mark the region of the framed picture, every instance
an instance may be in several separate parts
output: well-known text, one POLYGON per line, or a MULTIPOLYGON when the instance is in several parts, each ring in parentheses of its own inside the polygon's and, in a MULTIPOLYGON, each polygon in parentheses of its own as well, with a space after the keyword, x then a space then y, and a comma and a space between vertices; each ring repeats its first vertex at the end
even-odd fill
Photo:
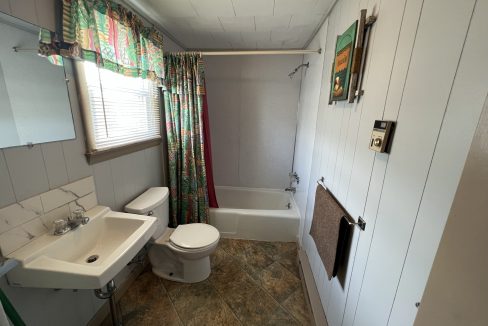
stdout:
POLYGON ((346 100, 348 97, 351 69, 356 37, 357 27, 358 22, 356 20, 342 35, 337 36, 334 62, 333 66, 331 87, 330 94, 330 101, 337 101, 346 100))

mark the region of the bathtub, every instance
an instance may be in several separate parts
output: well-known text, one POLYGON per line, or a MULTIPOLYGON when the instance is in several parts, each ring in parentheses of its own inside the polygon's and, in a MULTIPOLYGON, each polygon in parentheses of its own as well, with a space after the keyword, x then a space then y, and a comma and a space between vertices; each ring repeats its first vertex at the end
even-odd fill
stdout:
POLYGON ((297 241, 299 226, 299 214, 293 196, 289 193, 282 190, 218 186, 216 186, 216 192, 219 208, 210 208, 210 224, 216 227, 220 232, 222 237, 229 238, 244 239, 266 241, 297 241))

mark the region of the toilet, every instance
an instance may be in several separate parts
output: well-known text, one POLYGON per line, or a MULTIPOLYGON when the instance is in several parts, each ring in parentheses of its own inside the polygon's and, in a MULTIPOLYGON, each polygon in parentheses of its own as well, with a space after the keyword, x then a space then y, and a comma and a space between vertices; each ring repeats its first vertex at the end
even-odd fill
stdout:
POLYGON ((125 206, 125 212, 143 215, 157 216, 157 228, 150 241, 152 245, 148 253, 153 273, 162 278, 178 282, 191 283, 203 281, 209 277, 211 270, 209 257, 215 250, 220 238, 220 233, 216 228, 210 225, 201 223, 193 223, 179 226, 174 229, 168 227, 169 219, 169 189, 165 187, 154 187, 149 189, 125 206))

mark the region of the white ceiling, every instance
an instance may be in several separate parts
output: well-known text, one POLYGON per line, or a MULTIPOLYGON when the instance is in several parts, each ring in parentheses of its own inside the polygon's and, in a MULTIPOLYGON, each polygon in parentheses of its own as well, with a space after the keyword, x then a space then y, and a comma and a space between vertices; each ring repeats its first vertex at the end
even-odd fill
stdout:
POLYGON ((335 0, 124 0, 147 18, 163 28, 165 32, 187 49, 300 49, 305 47, 320 25, 335 0))

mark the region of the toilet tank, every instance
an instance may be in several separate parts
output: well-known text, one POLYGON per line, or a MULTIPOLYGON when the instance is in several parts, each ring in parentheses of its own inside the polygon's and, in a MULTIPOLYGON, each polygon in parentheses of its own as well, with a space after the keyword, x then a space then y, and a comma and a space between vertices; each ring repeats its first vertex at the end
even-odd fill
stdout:
POLYGON ((166 187, 154 187, 147 190, 125 206, 125 211, 129 213, 144 215, 150 215, 158 218, 156 231, 152 237, 154 240, 158 238, 163 234, 167 227, 169 222, 169 189, 166 187))

